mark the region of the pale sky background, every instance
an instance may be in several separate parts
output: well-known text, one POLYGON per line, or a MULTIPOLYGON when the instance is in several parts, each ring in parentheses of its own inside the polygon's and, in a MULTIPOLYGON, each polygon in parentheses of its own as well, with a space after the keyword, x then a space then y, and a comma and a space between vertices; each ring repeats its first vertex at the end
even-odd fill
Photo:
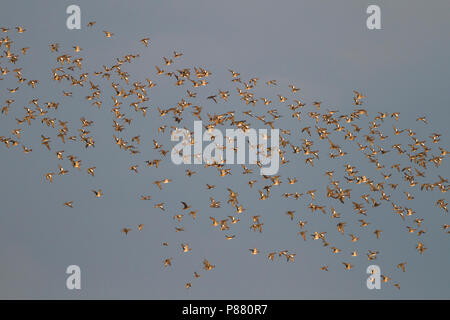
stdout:
MULTIPOLYGON (((153 108, 167 108, 179 101, 187 87, 174 89, 171 81, 158 79, 154 66, 177 49, 185 54, 176 66, 202 66, 212 71, 212 78, 196 102, 211 114, 225 111, 225 104, 212 104, 203 97, 226 88, 235 94, 235 85, 230 81, 229 67, 241 73, 242 78, 260 77, 258 96, 288 95, 291 82, 301 89, 300 97, 310 105, 315 100, 323 101, 323 108, 351 113, 353 89, 366 94, 364 106, 372 118, 379 112, 401 112, 400 128, 412 127, 422 139, 434 132, 442 133, 441 146, 448 150, 450 95, 448 88, 450 72, 450 1, 445 1, 246 1, 112 1, 4 1, 0 6, 0 26, 11 27, 22 25, 28 30, 20 36, 13 30, 10 35, 18 48, 29 46, 31 51, 19 62, 25 78, 41 80, 36 92, 23 84, 10 116, 0 115, 0 136, 8 136, 17 125, 14 119, 24 115, 22 107, 36 95, 42 101, 60 101, 59 119, 70 120, 71 133, 76 134, 82 115, 96 123, 91 130, 96 142, 96 149, 86 149, 79 142, 60 147, 83 160, 83 172, 78 172, 65 162, 70 174, 50 184, 42 176, 47 172, 57 170, 58 159, 40 145, 40 134, 49 135, 57 142, 55 131, 43 126, 36 120, 32 127, 25 127, 23 140, 34 152, 25 156, 19 147, 9 152, 3 144, 0 149, 0 298, 39 299, 300 299, 361 299, 450 298, 450 235, 444 233, 441 226, 449 223, 448 214, 433 205, 437 199, 447 198, 445 193, 412 191, 416 199, 409 204, 425 222, 426 234, 420 237, 428 249, 422 256, 415 249, 417 236, 407 233, 406 226, 414 225, 411 218, 406 222, 395 216, 389 204, 370 210, 367 219, 372 222, 371 232, 360 229, 350 201, 341 206, 324 199, 325 170, 341 171, 344 163, 352 162, 362 173, 369 165, 362 155, 337 162, 328 158, 325 143, 318 165, 312 170, 290 154, 291 163, 280 173, 284 183, 274 191, 270 201, 258 201, 256 193, 266 182, 261 182, 250 192, 240 168, 232 169, 233 176, 222 179, 213 169, 189 168, 199 172, 191 178, 184 177, 185 166, 178 167, 167 161, 157 170, 145 167, 144 161, 159 157, 152 148, 153 137, 170 149, 169 134, 155 134, 160 119, 154 109, 146 119, 134 116, 125 103, 123 109, 135 118, 133 126, 121 135, 129 137, 140 133, 144 139, 140 155, 133 158, 112 144, 111 93, 106 92, 101 113, 86 101, 87 90, 51 82, 50 70, 56 66, 55 54, 51 54, 48 45, 58 41, 62 52, 73 54, 72 47, 77 44, 83 48, 84 67, 87 72, 98 71, 127 53, 140 53, 140 58, 124 68, 136 82, 148 77, 159 83, 149 101, 153 108), (330 207, 334 205, 348 223, 346 232, 358 234, 362 239, 355 245, 336 231, 336 221, 309 211, 307 195, 298 201, 281 199, 281 193, 308 190, 318 188, 318 202, 330 207), (228 186, 239 193, 239 199, 247 210, 240 223, 229 232, 238 235, 233 241, 225 241, 223 233, 210 227, 209 215, 224 217, 232 213, 225 193, 219 194, 228 186), (284 215, 287 210, 296 210, 296 221, 300 216, 308 220, 307 231, 327 231, 331 242, 345 251, 335 257, 317 241, 302 241, 297 234, 299 228, 284 215), (382 284, 382 290, 367 290, 365 269, 371 264, 379 265, 382 272, 401 284, 401 291, 388 284, 382 284), (180 212, 180 200, 199 208, 198 221, 185 217, 185 232, 175 233, 173 215, 180 212), (67 290, 65 269, 70 264, 80 265, 82 274, 82 290, 67 290), (366 9, 371 3, 381 6, 382 30, 371 31, 366 28, 366 9), (66 29, 66 6, 77 3, 81 8, 82 30, 66 29), (283 259, 267 261, 266 252, 283 249, 296 253, 295 263, 289 264, 283 259), (214 183, 218 188, 211 196, 222 202, 222 209, 210 209, 205 183, 214 183), (265 226, 262 234, 253 233, 248 228, 252 214, 261 214, 265 226), (151 182, 169 176, 175 181, 159 192, 151 182), (126 226, 135 227, 140 223, 146 224, 141 234, 133 230, 127 237, 119 231, 126 226), (368 249, 381 251, 379 257, 371 263, 365 255, 368 249), (297 176, 301 181, 293 189, 285 183, 288 176, 297 176), (188 255, 181 253, 180 242, 188 242, 194 250, 188 255), (89 165, 97 165, 96 178, 89 177, 84 170, 89 165), (201 270, 204 257, 217 267, 212 271, 201 270), (130 174, 127 167, 134 163, 141 165, 139 175, 130 174), (276 78, 280 86, 268 89, 262 82, 276 78), (91 189, 104 189, 104 199, 94 199, 91 189), (376 241, 372 233, 376 226, 383 229, 382 240, 376 241), (407 260, 407 273, 398 272, 394 266, 407 260), (152 45, 146 50, 139 40, 148 35, 152 45), (156 202, 166 202, 166 213, 152 207, 156 202), (173 267, 163 268, 163 259, 174 257, 173 267), (256 246, 262 250, 259 256, 251 256, 248 249, 256 246), (355 269, 345 271, 341 261, 355 263, 355 269), (154 196, 150 202, 137 200, 145 192, 154 196), (74 209, 64 208, 62 202, 74 200, 74 209), (417 116, 427 116, 428 125, 416 122, 417 116), (115 33, 112 39, 104 38, 102 29, 115 33), (75 92, 73 98, 62 97, 62 90, 75 92), (351 248, 358 249, 359 257, 350 257, 351 248), (85 26, 90 20, 98 22, 91 30, 85 26), (201 272, 202 278, 192 279, 193 271, 201 272), (318 269, 324 264, 329 266, 329 273, 318 269), (190 290, 184 289, 185 282, 193 282, 190 290), (165 240, 171 245, 167 248, 160 245, 165 240)), ((300 139, 298 124, 285 112, 279 111, 286 116, 276 123, 293 130, 293 139, 300 139)), ((438 174, 448 178, 449 166, 445 160, 440 168, 429 167, 429 181, 436 181, 438 174)), ((1 103, 10 97, 5 90, 15 85, 11 74, 8 81, 0 81, 1 103)), ((249 110, 234 97, 226 108, 249 110)), ((386 135, 394 136, 389 118, 383 128, 386 135)), ((404 135, 395 138, 406 147, 412 141, 404 135)), ((185 125, 193 127, 193 117, 185 116, 185 125)), ((401 182, 401 176, 397 174, 393 183, 401 182)), ((359 122, 367 127, 368 119, 359 122)))

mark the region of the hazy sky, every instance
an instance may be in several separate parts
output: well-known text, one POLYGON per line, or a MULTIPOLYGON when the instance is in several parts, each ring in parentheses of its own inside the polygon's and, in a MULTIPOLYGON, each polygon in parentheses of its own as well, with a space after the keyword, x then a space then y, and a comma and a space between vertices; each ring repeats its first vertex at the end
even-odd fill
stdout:
MULTIPOLYGON (((233 176, 220 178, 215 170, 173 165, 168 157, 158 170, 145 167, 145 161, 160 157, 153 148, 153 138, 170 150, 169 132, 157 134, 157 127, 163 123, 175 125, 173 119, 160 120, 155 107, 168 108, 176 104, 190 87, 174 88, 172 80, 158 78, 154 66, 163 64, 162 56, 170 56, 174 50, 185 53, 176 66, 201 66, 213 72, 208 87, 202 89, 196 102, 212 115, 231 110, 242 111, 251 109, 237 99, 228 68, 239 71, 243 79, 260 77, 258 96, 270 96, 284 117, 275 123, 279 128, 293 130, 292 140, 300 141, 300 126, 276 100, 276 94, 289 95, 289 83, 301 88, 300 97, 310 106, 313 101, 323 101, 323 110, 353 111, 353 90, 359 90, 366 96, 364 105, 372 119, 379 112, 401 112, 400 128, 412 128, 423 140, 435 131, 442 134, 440 145, 448 150, 450 95, 448 88, 450 71, 450 2, 445 0, 428 3, 424 1, 198 1, 8 1, 0 4, 0 27, 25 26, 25 34, 10 33, 17 48, 30 47, 29 53, 19 61, 26 79, 40 79, 38 90, 22 85, 9 117, 0 114, 0 136, 10 136, 30 99, 61 102, 56 118, 70 121, 71 135, 75 135, 83 116, 96 124, 90 129, 97 147, 86 149, 79 142, 58 147, 50 153, 40 144, 40 133, 57 142, 55 130, 36 122, 22 132, 24 144, 33 148, 32 154, 24 155, 20 147, 9 151, 2 143, 0 150, 0 298, 47 298, 201 299, 450 298, 450 239, 441 226, 449 223, 448 214, 433 205, 437 199, 446 198, 445 193, 412 191, 416 199, 406 204, 401 191, 391 199, 415 209, 417 216, 425 219, 423 227, 428 232, 420 237, 428 249, 422 256, 415 249, 417 236, 408 234, 406 226, 413 226, 412 217, 405 222, 393 214, 389 203, 373 210, 367 205, 372 228, 383 229, 382 239, 377 241, 371 231, 360 229, 350 201, 340 205, 325 199, 326 169, 342 173, 345 162, 357 166, 361 173, 370 170, 381 181, 380 176, 354 147, 344 160, 328 159, 327 142, 321 144, 320 162, 312 169, 290 153, 290 164, 281 170, 283 184, 272 192, 271 201, 258 201, 257 189, 267 184, 265 180, 250 190, 240 167, 232 168, 233 176), (58 42, 63 52, 75 55, 71 46, 82 46, 83 68, 88 72, 99 71, 127 53, 140 53, 139 59, 124 68, 134 81, 154 80, 159 84, 149 93, 151 109, 147 118, 135 116, 124 102, 124 110, 135 119, 122 136, 142 135, 141 154, 133 157, 113 144, 112 133, 111 92, 104 93, 102 111, 95 110, 84 98, 89 91, 51 81, 51 69, 58 65, 48 45, 58 42), (346 233, 357 233, 361 239, 356 245, 337 232, 334 219, 310 212, 308 195, 297 201, 280 197, 285 192, 304 191, 318 188, 318 202, 337 209, 347 223, 346 233), (225 217, 233 213, 227 201, 226 186, 235 190, 247 211, 229 233, 236 234, 236 240, 226 241, 223 233, 210 226, 209 216, 225 217), (336 255, 309 237, 305 243, 297 234, 299 228, 284 213, 296 209, 296 221, 301 217, 308 221, 307 232, 326 231, 332 243, 344 251, 336 255), (59 148, 83 160, 81 173, 64 162, 71 173, 48 184, 43 177, 46 172, 55 171, 59 162, 53 152, 59 148), (371 264, 379 265, 382 272, 401 284, 401 291, 388 284, 382 284, 382 290, 368 290, 366 268, 371 264), (186 201, 199 211, 196 223, 186 215, 184 225, 186 231, 175 233, 173 215, 181 212, 181 201, 186 201), (67 265, 80 265, 82 276, 82 290, 68 290, 65 285, 67 265), (66 6, 77 3, 81 8, 82 30, 66 29, 66 6), (366 9, 371 3, 381 6, 382 30, 367 30, 366 9), (220 88, 234 93, 229 105, 213 103, 205 99, 220 88), (296 254, 295 263, 286 263, 285 259, 267 260, 267 252, 284 249, 296 254), (262 234, 249 231, 250 215, 261 214, 264 230, 262 234), (205 183, 216 184, 218 189, 210 194, 223 205, 221 209, 211 209, 205 183), (152 182, 166 177, 175 180, 160 192, 152 182), (367 261, 366 250, 380 250, 377 260, 367 261), (212 271, 201 270, 204 257, 217 267, 212 271), (285 182, 287 177, 297 176, 300 182, 292 188, 285 182), (100 188, 106 193, 102 199, 95 199, 91 190, 100 188), (96 165, 96 178, 85 174, 85 167, 96 165), (190 254, 182 254, 180 245, 183 241, 193 248, 190 254), (268 88, 263 82, 273 79, 279 80, 277 88, 268 88), (406 273, 399 272, 394 266, 407 260, 406 273), (166 213, 152 207, 157 202, 166 202, 166 213), (173 256, 173 266, 164 269, 162 260, 173 256), (139 174, 131 174, 127 168, 132 164, 139 164, 139 174), (148 35, 151 39, 150 49, 138 41, 148 35), (183 174, 186 168, 199 172, 190 179, 183 174), (352 262, 355 268, 345 271, 341 261, 352 262), (261 255, 251 256, 248 248, 261 248, 261 255), (152 194, 152 201, 139 201, 139 195, 152 194), (419 116, 427 116, 428 125, 414 121, 419 116), (63 201, 74 201, 74 209, 62 207, 63 201), (102 30, 114 32, 113 38, 105 39, 102 30), (126 236, 119 230, 128 226, 134 229, 126 236), (73 98, 63 97, 62 90, 73 91, 73 98), (144 222, 144 230, 138 234, 135 226, 144 222), (201 279, 192 279, 193 271, 201 272, 201 279), (360 253, 355 259, 349 255, 354 248, 360 253), (93 28, 86 28, 88 21, 97 21, 93 28), (320 271, 321 265, 329 265, 329 272, 320 271), (192 282, 192 289, 185 290, 185 282, 192 282)), ((449 166, 445 160, 440 168, 429 167, 429 181, 436 181, 438 174, 448 178, 449 166)), ((13 88, 16 82, 10 74, 8 80, 0 81, 1 103, 11 97, 5 88, 13 88)), ((392 121, 389 117, 381 130, 393 138, 392 121)), ((403 135, 394 138, 406 148, 412 140, 403 135)), ((183 124, 192 129, 194 117, 186 116, 183 124)), ((350 184, 356 197, 367 190, 350 184)), ((367 127, 369 120, 363 118, 359 125, 367 127)), ((399 173, 392 180, 402 183, 399 173)))

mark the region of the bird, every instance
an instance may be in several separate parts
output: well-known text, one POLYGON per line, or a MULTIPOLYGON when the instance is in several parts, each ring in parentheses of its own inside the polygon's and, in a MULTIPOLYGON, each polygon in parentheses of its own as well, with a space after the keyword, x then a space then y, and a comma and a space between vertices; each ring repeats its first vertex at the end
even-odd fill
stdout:
POLYGON ((150 40, 150 38, 146 37, 148 38, 144 38, 140 40, 145 46, 146 47, 148 47, 150 40))
POLYGON ((181 245, 183 252, 190 252, 192 250, 189 246, 188 244, 181 244, 181 245))
POLYGON ((73 208, 73 201, 66 201, 68 202, 64 202, 64 206, 71 208, 73 208))
POLYGON ((203 266, 204 270, 209 271, 215 268, 215 265, 210 264, 210 262, 206 259, 204 259, 203 262, 203 266))
POLYGON ((99 198, 103 196, 104 195, 101 189, 97 190, 92 190, 92 191, 95 195, 95 197, 99 198))
POLYGON ((191 208, 191 206, 186 203, 187 202, 182 201, 181 202, 183 206, 182 210, 186 210, 191 208))
POLYGON ((376 235, 377 239, 380 239, 380 235, 382 231, 380 230, 375 230, 374 233, 376 235))
POLYGON ((289 216, 290 220, 293 220, 294 219, 294 215, 295 211, 288 211, 285 213, 289 216))
POLYGON ((419 253, 423 254, 427 248, 425 247, 424 246, 419 240, 416 247, 416 249, 417 249, 419 253))
POLYGON ((172 266, 172 262, 173 258, 167 258, 163 261, 164 267, 172 266))
POLYGON ((342 262, 344 265, 346 270, 349 270, 353 268, 353 265, 349 263, 343 262, 342 262))
POLYGON ((399 263, 397 266, 397 268, 403 270, 401 271, 405 272, 406 264, 406 262, 401 262, 403 263, 399 263))
POLYGON ((51 173, 46 173, 45 175, 45 179, 50 182, 53 182, 53 179, 54 173, 50 172, 51 173))
POLYGON ((103 31, 105 35, 106 38, 110 38, 115 34, 108 31, 103 31))
POLYGON ((95 176, 95 171, 96 167, 91 167, 86 169, 87 173, 93 177, 95 176))
POLYGON ((23 33, 27 30, 21 26, 17 26, 16 29, 18 33, 23 33))

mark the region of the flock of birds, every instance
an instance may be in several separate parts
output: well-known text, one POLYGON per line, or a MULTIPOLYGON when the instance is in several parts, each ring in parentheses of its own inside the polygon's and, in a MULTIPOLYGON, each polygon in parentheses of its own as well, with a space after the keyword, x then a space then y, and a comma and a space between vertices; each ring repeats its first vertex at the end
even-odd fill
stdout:
MULTIPOLYGON (((257 88, 274 89, 281 87, 275 79, 263 82, 256 77, 245 79, 236 70, 230 70, 230 88, 216 90, 208 86, 212 72, 202 67, 180 67, 179 59, 184 54, 175 51, 170 57, 164 57, 152 76, 141 82, 132 80, 132 75, 124 69, 138 58, 140 54, 129 54, 118 58, 111 65, 88 71, 83 68, 83 50, 78 44, 63 52, 58 43, 49 43, 49 50, 55 57, 56 65, 51 72, 52 79, 64 87, 62 94, 63 100, 73 97, 81 90, 90 90, 85 100, 100 112, 112 115, 112 142, 122 151, 134 155, 141 154, 140 146, 145 135, 126 137, 126 132, 133 124, 134 117, 151 117, 159 120, 161 124, 153 135, 146 130, 157 156, 140 164, 132 163, 126 170, 135 175, 144 167, 157 173, 160 162, 170 162, 170 150, 157 141, 157 136, 169 128, 173 132, 192 122, 184 119, 189 114, 195 119, 204 120, 206 130, 223 127, 247 130, 253 126, 252 121, 263 127, 283 127, 281 117, 297 123, 291 129, 281 129, 279 146, 280 172, 291 162, 296 166, 301 162, 312 170, 319 161, 319 155, 336 162, 335 169, 319 173, 328 178, 328 185, 321 187, 306 188, 298 177, 285 177, 280 174, 261 177, 252 165, 228 165, 216 162, 186 169, 186 179, 195 178, 198 170, 217 171, 218 179, 225 179, 232 174, 247 177, 249 194, 245 200, 248 205, 254 192, 257 200, 266 201, 275 198, 283 201, 304 199, 307 204, 304 211, 295 201, 295 208, 280 214, 279 219, 289 219, 298 226, 299 241, 317 241, 338 257, 349 251, 341 262, 345 271, 353 268, 352 258, 361 254, 357 249, 338 248, 329 232, 311 229, 307 210, 314 214, 328 216, 338 235, 347 235, 349 242, 355 245, 363 234, 377 241, 383 237, 383 229, 372 227, 370 212, 379 206, 405 223, 405 232, 418 235, 413 244, 421 255, 428 249, 419 237, 425 233, 423 212, 417 213, 409 203, 419 191, 429 191, 445 193, 449 190, 448 180, 441 176, 430 180, 426 174, 428 167, 439 167, 450 152, 439 146, 441 135, 433 132, 428 138, 420 138, 413 129, 397 127, 400 114, 378 112, 372 118, 363 106, 365 95, 355 90, 353 99, 354 111, 343 115, 337 110, 325 110, 320 100, 307 105, 299 95, 300 89, 293 85, 288 86, 291 96, 278 94, 264 97, 256 94, 257 88), (150 106, 150 93, 157 89, 158 79, 163 78, 172 80, 175 87, 183 88, 185 93, 176 104, 168 108, 150 106), (350 163, 357 152, 376 170, 373 176, 350 163), (350 210, 355 213, 362 235, 345 232, 353 217, 350 210), (241 105, 238 112, 228 108, 230 98, 236 98, 241 105), (292 191, 281 194, 275 190, 282 184, 287 184, 292 191), (399 160, 387 166, 387 154, 396 154, 399 160), (392 142, 396 136, 408 139, 410 143, 404 144, 392 142), (392 200, 392 193, 402 194, 403 202, 392 200), (211 113, 216 104, 221 106, 222 113, 211 113), (318 203, 318 194, 326 197, 327 203, 318 203), (338 208, 351 202, 352 209, 338 208), (205 103, 211 107, 200 106, 205 103)), ((18 116, 20 109, 15 101, 24 85, 39 90, 40 79, 28 79, 26 71, 19 66, 22 57, 30 53, 30 47, 16 48, 14 42, 27 29, 21 26, 14 28, 1 28, 0 83, 15 78, 16 85, 1 94, 8 97, 1 105, 1 117, 18 123, 9 136, 0 136, 4 150, 20 147, 26 155, 38 147, 27 146, 22 140, 24 131, 35 123, 54 129, 54 136, 41 136, 41 147, 57 157, 60 163, 58 167, 43 174, 43 178, 50 183, 76 169, 95 177, 97 166, 85 166, 81 159, 63 150, 80 146, 86 148, 95 147, 95 138, 90 131, 95 122, 82 117, 80 126, 75 133, 68 127, 75 126, 75 122, 58 118, 58 110, 64 107, 64 101, 42 101, 35 95, 24 108, 24 115, 18 116), (10 118, 15 112, 15 120, 10 118)), ((177 224, 174 232, 184 232, 184 219, 204 219, 210 221, 212 226, 222 232, 226 240, 238 241, 239 236, 233 232, 233 226, 248 221, 250 232, 263 233, 263 216, 244 206, 241 195, 231 185, 221 191, 212 184, 205 184, 204 189, 210 203, 209 208, 202 209, 185 200, 169 210, 164 202, 155 201, 151 205, 156 210, 177 212, 171 217, 177 224), (227 217, 214 215, 214 209, 229 206, 227 217), (220 197, 227 194, 226 205, 220 197), (208 209, 211 214, 201 214, 208 209)), ((175 177, 161 177, 154 181, 154 193, 139 195, 140 200, 152 202, 167 184, 174 182, 175 177)), ((265 253, 270 261, 283 257, 288 264, 295 261, 296 253, 290 250, 270 250, 265 253)), ((448 204, 443 196, 434 203, 444 213, 448 213, 448 204)), ((124 226, 121 230, 124 235, 145 229, 143 223, 134 228, 124 226)), ((184 255, 195 249, 186 242, 177 245, 184 255)), ((380 254, 379 250, 368 250, 366 259, 373 261, 380 254)), ((151 41, 148 37, 140 40, 141 49, 151 48, 151 41)), ((162 266, 169 267, 175 263, 173 257, 163 257, 162 266)), ((381 279, 400 289, 400 284, 383 274, 381 279)), ((399 271, 406 272, 406 260, 393 264, 399 271)), ((202 270, 209 271, 216 267, 204 258, 202 270)), ((262 248, 246 248, 252 256, 263 254, 262 248)), ((71 199, 64 199, 61 205, 72 209, 76 204, 71 199)), ((102 189, 92 190, 93 197, 101 198, 105 195, 102 189)), ((421 125, 427 125, 426 116, 419 116, 416 121, 421 125)), ((114 33, 103 31, 104 38, 115 38, 114 33)), ((443 224, 443 232, 450 233, 450 224, 443 224)), ((320 270, 329 271, 329 265, 320 265, 320 270)), ((201 276, 198 269, 193 274, 193 280, 201 276)), ((194 281, 190 279, 184 286, 189 289, 194 281)), ((90 22, 87 27, 95 29, 95 22, 90 22)))

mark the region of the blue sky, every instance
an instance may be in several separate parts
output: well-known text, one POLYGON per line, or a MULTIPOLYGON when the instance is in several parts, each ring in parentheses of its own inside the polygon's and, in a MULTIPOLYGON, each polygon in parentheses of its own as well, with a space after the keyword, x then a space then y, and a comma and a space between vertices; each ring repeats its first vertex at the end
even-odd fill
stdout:
MULTIPOLYGON (((435 132, 442 134, 440 145, 448 150, 448 123, 450 96, 448 88, 450 45, 446 39, 450 30, 449 1, 435 1, 431 4, 421 1, 260 1, 111 1, 105 2, 77 1, 82 13, 82 30, 67 30, 65 9, 72 1, 45 1, 35 2, 18 1, 1 4, 0 25, 12 28, 22 24, 28 31, 19 35, 11 31, 15 46, 32 48, 20 61, 25 78, 41 80, 36 91, 23 84, 10 116, 0 116, 0 136, 7 136, 18 126, 14 119, 23 115, 23 106, 36 95, 43 101, 59 101, 61 106, 56 117, 70 121, 72 135, 80 126, 80 116, 95 121, 91 131, 97 146, 87 150, 79 143, 62 146, 68 154, 77 154, 85 166, 94 165, 98 167, 95 178, 71 168, 69 176, 57 177, 52 185, 42 178, 46 172, 57 170, 58 160, 40 144, 40 133, 56 139, 55 130, 35 122, 23 132, 24 145, 33 147, 33 153, 25 156, 20 148, 9 150, 0 145, 0 298, 38 298, 209 299, 432 298, 449 298, 449 237, 440 226, 449 223, 448 214, 434 205, 435 201, 446 197, 445 193, 413 191, 415 198, 411 203, 418 217, 424 218, 425 235, 420 236, 428 249, 422 256, 415 249, 417 237, 407 233, 406 226, 413 226, 412 218, 405 222, 393 214, 389 203, 369 211, 367 219, 383 230, 382 240, 376 241, 372 233, 361 230, 350 201, 338 206, 323 195, 327 179, 323 172, 334 169, 342 175, 344 163, 352 163, 362 172, 380 177, 358 150, 349 148, 347 158, 337 161, 328 159, 327 142, 319 143, 321 156, 314 169, 290 154, 291 163, 280 171, 284 183, 272 193, 271 201, 260 201, 256 192, 265 182, 250 190, 239 167, 232 168, 233 176, 219 178, 216 172, 200 167, 174 166, 167 157, 158 170, 145 168, 145 161, 159 156, 153 148, 152 138, 170 148, 170 135, 156 132, 160 124, 175 125, 174 121, 160 119, 155 107, 168 108, 176 104, 190 87, 174 88, 172 80, 157 77, 154 67, 175 50, 184 54, 173 68, 201 66, 212 71, 208 86, 201 89, 195 102, 213 115, 230 110, 242 111, 250 109, 237 98, 228 68, 241 72, 242 79, 260 77, 256 96, 268 96, 275 102, 278 94, 293 97, 287 85, 294 84, 301 89, 299 96, 311 108, 312 101, 323 101, 323 108, 351 113, 353 90, 362 91, 366 97, 363 106, 371 118, 358 122, 365 128, 377 112, 400 112, 399 128, 412 128, 423 139, 435 132), (87 90, 59 84, 51 80, 51 69, 58 64, 48 45, 58 42, 62 52, 73 54, 72 45, 82 46, 83 68, 88 72, 98 71, 126 54, 139 52, 140 58, 123 68, 137 81, 154 79, 158 84, 151 92, 149 116, 143 119, 127 111, 134 119, 125 136, 142 135, 141 155, 133 157, 113 146, 110 107, 112 93, 105 90, 104 105, 99 112, 85 100, 87 90), (333 220, 309 211, 307 194, 299 201, 281 198, 282 192, 303 191, 318 188, 318 201, 329 208, 334 205, 348 223, 345 237, 338 234, 333 220), (222 233, 210 226, 209 216, 227 217, 233 209, 227 204, 227 186, 235 190, 247 211, 233 230, 237 239, 226 241, 222 233), (299 228, 284 215, 287 210, 296 210, 296 220, 303 216, 308 222, 307 232, 327 231, 329 240, 344 251, 335 257, 317 241, 302 241, 297 234, 299 228), (401 284, 401 291, 386 283, 381 290, 367 290, 365 269, 372 263, 379 265, 382 271, 401 284), (173 215, 180 212, 180 201, 186 201, 199 210, 197 221, 185 217, 185 231, 176 233, 173 215), (66 266, 79 264, 82 274, 82 289, 69 291, 65 288, 66 266), (381 6, 382 31, 366 29, 366 9, 371 3, 381 6), (295 263, 267 260, 267 252, 284 249, 296 253, 295 263), (220 89, 234 93, 228 104, 215 104, 205 98, 220 89), (251 232, 248 228, 252 214, 260 214, 264 223, 263 234, 251 232), (221 209, 211 209, 205 183, 218 185, 212 195, 224 204, 221 209), (170 176, 175 181, 160 191, 151 182, 170 176), (204 257, 217 266, 213 271, 201 271, 204 257), (366 250, 380 250, 379 257, 373 262, 367 260, 366 250), (300 180, 293 190, 288 185, 285 178, 295 176, 300 180), (189 255, 181 253, 180 243, 189 243, 193 249, 189 255), (350 244, 347 232, 361 235, 357 245, 350 244), (100 188, 106 193, 102 199, 94 199, 91 190, 100 188), (138 175, 130 174, 128 168, 133 162, 140 165, 138 175), (152 205, 165 201, 168 210, 163 213, 152 205), (163 268, 163 259, 174 257, 173 267, 163 268), (151 202, 137 200, 144 192, 153 195, 151 202), (354 269, 345 271, 341 261, 353 261, 354 269), (404 274, 394 267, 407 260, 407 270, 404 274), (145 49, 139 39, 151 37, 150 48, 145 49), (191 178, 183 175, 187 167, 199 173, 191 178), (264 82, 273 79, 278 81, 277 88, 267 87, 264 82), (127 236, 119 231, 127 225, 135 229, 127 236), (261 255, 251 256, 248 248, 261 248, 261 255), (74 200, 74 209, 63 208, 62 202, 74 200), (114 38, 105 39, 102 30, 114 32, 114 38), (418 116, 426 116, 428 125, 415 121, 418 116), (73 91, 73 98, 63 97, 62 90, 73 91), (358 249, 359 257, 349 257, 352 249, 358 249), (201 272, 201 279, 192 279, 193 271, 201 272), (146 225, 141 233, 135 230, 139 223, 146 225), (93 28, 86 28, 88 21, 97 21, 93 28), (185 290, 185 282, 192 282, 192 289, 185 290), (328 273, 318 269, 328 264, 328 273)), ((302 124, 291 118, 284 105, 273 103, 284 117, 276 122, 279 128, 293 130, 292 139, 300 144, 302 124)), ((440 168, 427 168, 427 180, 436 181, 438 173, 446 178, 450 168, 445 159, 440 168)), ((10 74, 8 80, 0 81, 1 103, 9 97, 7 90, 17 82, 10 74)), ((381 130, 393 139, 392 119, 387 119, 381 130)), ((405 134, 394 138, 405 146, 412 141, 405 134)), ((194 118, 186 114, 183 124, 192 129, 194 118)), ((396 201, 403 201, 402 189, 391 197, 396 201)), ((393 175, 394 183, 402 183, 401 175, 393 175)), ((365 191, 352 184, 356 196, 365 191)))

